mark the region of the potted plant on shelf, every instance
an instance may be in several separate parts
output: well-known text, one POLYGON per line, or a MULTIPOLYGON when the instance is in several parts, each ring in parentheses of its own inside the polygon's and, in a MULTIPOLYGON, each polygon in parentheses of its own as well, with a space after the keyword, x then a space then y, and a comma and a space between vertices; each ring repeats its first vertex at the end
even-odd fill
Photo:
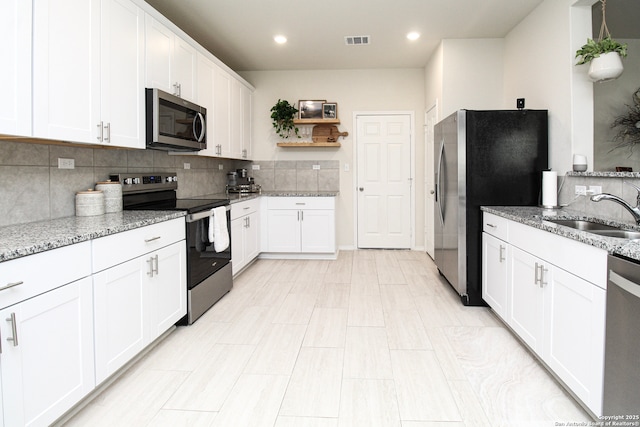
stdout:
POLYGON ((621 75, 623 71, 622 58, 627 56, 627 45, 619 42, 611 38, 606 22, 605 7, 606 9, 606 0, 600 0, 602 4, 602 23, 598 40, 588 39, 586 44, 581 47, 576 53, 576 58, 580 58, 576 65, 590 63, 590 67, 588 73, 589 77, 595 82, 600 82, 615 79, 621 75))
POLYGON ((289 103, 288 101, 279 99, 277 103, 271 108, 271 116, 273 127, 278 135, 283 138, 289 138, 293 132, 300 139, 299 131, 294 123, 294 119, 299 110, 289 103))

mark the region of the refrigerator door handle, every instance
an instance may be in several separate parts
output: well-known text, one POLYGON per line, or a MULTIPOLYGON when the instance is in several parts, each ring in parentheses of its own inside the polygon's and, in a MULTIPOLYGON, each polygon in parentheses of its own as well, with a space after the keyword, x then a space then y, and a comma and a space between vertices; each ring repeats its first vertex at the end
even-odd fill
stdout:
POLYGON ((444 154, 444 138, 441 142, 438 164, 436 180, 436 192, 435 197, 436 203, 438 207, 439 216, 442 224, 444 224, 444 217, 442 209, 441 184, 441 174, 442 162, 444 154))

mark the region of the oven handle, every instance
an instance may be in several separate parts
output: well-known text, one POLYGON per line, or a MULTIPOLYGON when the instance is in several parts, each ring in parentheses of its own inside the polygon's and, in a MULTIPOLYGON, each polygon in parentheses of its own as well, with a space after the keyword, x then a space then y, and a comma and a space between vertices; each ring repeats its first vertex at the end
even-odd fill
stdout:
MULTIPOLYGON (((186 217, 186 222, 190 223, 193 222, 209 217, 211 214, 211 210, 207 210, 205 211, 204 211, 192 214, 188 214, 186 217)), ((226 211, 230 211, 232 206, 228 205, 224 207, 226 211)))

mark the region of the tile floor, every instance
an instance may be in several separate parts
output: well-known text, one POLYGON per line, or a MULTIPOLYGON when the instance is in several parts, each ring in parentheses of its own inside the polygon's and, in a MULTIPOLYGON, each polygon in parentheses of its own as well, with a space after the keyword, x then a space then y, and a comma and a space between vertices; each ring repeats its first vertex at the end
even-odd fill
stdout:
POLYGON ((177 329, 66 424, 70 426, 303 426, 400 426, 405 427, 552 426, 556 423, 590 421, 584 412, 486 308, 462 306, 450 286, 443 282, 429 256, 416 251, 342 251, 337 261, 259 260, 235 280, 234 289, 193 325, 177 329))

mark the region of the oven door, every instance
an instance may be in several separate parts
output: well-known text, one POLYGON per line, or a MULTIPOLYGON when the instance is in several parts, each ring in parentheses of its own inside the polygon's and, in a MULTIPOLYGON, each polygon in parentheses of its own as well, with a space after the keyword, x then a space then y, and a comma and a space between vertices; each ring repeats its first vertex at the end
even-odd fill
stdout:
MULTIPOLYGON (((217 253, 212 242, 208 240, 210 211, 204 211, 187 215, 186 220, 187 268, 187 285, 188 289, 192 289, 204 280, 228 264, 231 260, 231 242, 225 250, 217 253)), ((230 206, 226 206, 227 228, 229 235, 229 241, 231 241, 230 216, 230 206)))

